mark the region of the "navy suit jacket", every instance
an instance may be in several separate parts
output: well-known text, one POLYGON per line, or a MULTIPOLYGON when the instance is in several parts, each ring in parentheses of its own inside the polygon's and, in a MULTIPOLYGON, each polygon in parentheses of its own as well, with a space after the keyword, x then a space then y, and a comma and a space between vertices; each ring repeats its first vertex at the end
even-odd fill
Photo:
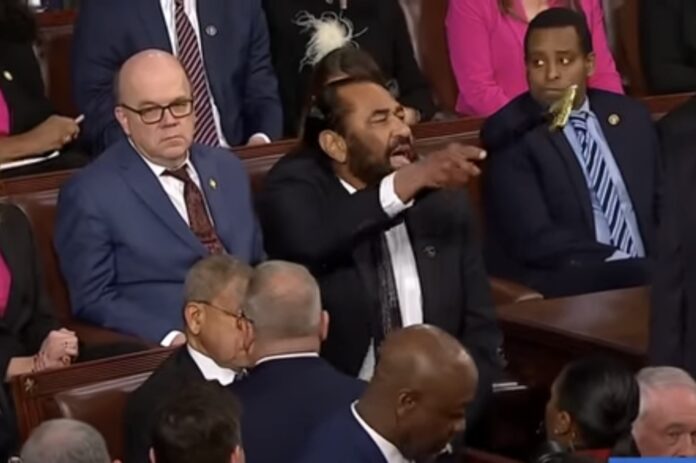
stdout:
MULTIPOLYGON (((551 131, 541 119, 542 107, 535 102, 529 93, 524 93, 487 120, 482 131, 482 140, 489 154, 484 174, 484 203, 486 207, 487 255, 489 270, 493 273, 527 283, 531 275, 589 263, 600 263, 613 254, 615 248, 597 242, 590 194, 582 168, 562 131, 551 131)), ((660 187, 660 167, 659 142, 649 111, 639 103, 625 96, 598 90, 589 90, 590 107, 599 119, 603 132, 621 172, 634 208, 641 235, 648 255, 653 251, 660 187)))
MULTIPOLYGON (((73 312, 77 317, 91 323, 159 343, 168 332, 182 327, 183 283, 187 272, 193 264, 209 253, 181 217, 152 171, 127 141, 123 140, 115 144, 94 162, 77 173, 61 190, 58 201, 55 237, 55 246, 70 293, 73 312)), ((261 234, 254 215, 248 178, 240 160, 226 150, 192 145, 190 158, 200 177, 202 189, 217 233, 227 252, 246 262, 255 263, 263 258, 261 234)))
MULTIPOLYGON (((282 132, 282 112, 276 81, 271 62, 267 25, 260 0, 197 0, 197 8, 201 42, 209 84, 220 115, 224 134, 231 146, 244 144, 251 135, 261 132, 272 138, 278 138, 282 132)), ((115 75, 126 60, 137 52, 147 49, 158 49, 173 52, 159 0, 84 0, 81 4, 73 38, 72 64, 73 92, 78 108, 86 117, 83 127, 83 133, 95 156, 123 135, 113 115, 114 101, 113 84, 115 75)))
POLYGON ((232 388, 242 403, 242 426, 244 438, 244 449, 248 463, 294 462, 307 443, 308 438, 317 426, 337 411, 346 408, 360 397, 365 387, 364 382, 339 372, 322 358, 292 358, 272 360, 263 363, 252 370, 249 376, 238 382, 233 383, 232 388), (273 436, 273 444, 269 445, 268 436, 273 436))
POLYGON ((310 438, 309 443, 297 463, 388 463, 379 448, 354 417, 349 405, 323 423, 310 438))

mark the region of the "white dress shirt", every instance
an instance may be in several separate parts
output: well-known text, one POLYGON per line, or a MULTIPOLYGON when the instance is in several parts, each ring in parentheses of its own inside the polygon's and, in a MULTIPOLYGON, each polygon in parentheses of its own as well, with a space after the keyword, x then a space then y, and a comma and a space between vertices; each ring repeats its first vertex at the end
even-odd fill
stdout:
POLYGON ((227 386, 232 384, 237 374, 234 370, 221 367, 210 358, 197 351, 189 345, 186 346, 190 355, 205 379, 208 381, 216 381, 223 386, 227 386))
MULTIPOLYGON (((406 224, 403 222, 384 232, 387 241, 395 282, 403 326, 409 326, 423 323, 422 294, 416 261, 410 241, 406 224)), ((413 205, 413 200, 406 204, 399 199, 394 189, 394 173, 383 179, 380 184, 380 202, 385 213, 390 217, 394 217, 413 205)), ((374 372, 375 360, 374 343, 372 340, 358 377, 369 382, 374 372)), ((343 180, 339 179, 344 188, 351 194, 356 192, 355 188, 343 180)))
POLYGON ((282 354, 274 355, 263 357, 256 362, 255 366, 268 362, 276 360, 280 360, 302 358, 318 358, 319 354, 316 352, 298 352, 300 353, 282 354))
POLYGON ((412 463, 412 461, 405 458, 401 453, 397 447, 383 437, 372 428, 361 418, 356 409, 356 403, 351 404, 351 410, 353 415, 360 425, 375 443, 384 457, 387 463, 412 463))
MULTIPOLYGON (((175 10, 174 0, 160 0, 160 4, 167 29, 173 53, 178 56, 178 42, 176 33, 175 10)), ((204 55, 201 47, 200 32, 200 27, 197 12, 197 0, 183 0, 183 4, 184 10, 195 32, 202 59, 204 55)), ((230 146, 225 137, 222 128, 219 110, 215 103, 209 79, 208 84, 210 98, 216 130, 219 142, 222 147, 229 148, 230 146)), ((253 135, 261 137, 267 142, 270 142, 269 137, 261 132, 253 135)))

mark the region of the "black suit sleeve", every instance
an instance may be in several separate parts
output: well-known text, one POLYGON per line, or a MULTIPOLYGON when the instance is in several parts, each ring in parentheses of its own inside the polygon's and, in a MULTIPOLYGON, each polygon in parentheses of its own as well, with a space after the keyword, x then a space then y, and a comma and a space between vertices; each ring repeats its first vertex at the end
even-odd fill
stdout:
POLYGON ((684 2, 676 0, 643 0, 641 5, 643 58, 645 62, 646 72, 652 91, 659 93, 670 93, 687 92, 696 90, 696 67, 688 63, 685 56, 684 31, 684 2))
POLYGON ((10 241, 16 244, 20 256, 24 258, 22 262, 29 269, 9 268, 14 280, 13 289, 29 296, 27 299, 19 297, 20 307, 8 307, 7 311, 16 310, 30 312, 28 318, 20 315, 17 319, 23 322, 23 326, 8 326, 0 320, 0 372, 5 376, 10 360, 14 357, 35 354, 40 348, 42 342, 51 330, 56 329, 58 324, 53 314, 51 305, 47 296, 40 268, 40 263, 29 222, 22 212, 16 206, 3 209, 2 233, 7 233, 11 235, 10 241))
POLYGON ((547 208, 547 198, 542 190, 536 170, 524 149, 517 145, 502 151, 493 153, 489 157, 484 175, 484 190, 487 220, 498 232, 496 237, 514 259, 526 265, 539 267, 556 268, 568 265, 580 265, 586 261, 595 262, 604 260, 615 251, 612 247, 598 243, 572 230, 557 226, 547 208))
POLYGON ((399 100, 403 105, 414 108, 420 111, 423 120, 430 120, 437 110, 433 100, 433 94, 416 61, 413 47, 403 11, 397 0, 388 0, 389 10, 388 19, 395 22, 395 39, 393 45, 393 51, 395 58, 395 77, 398 81, 400 93, 399 100))
POLYGON ((262 194, 260 209, 260 214, 267 250, 271 258, 279 258, 303 263, 319 273, 323 264, 334 259, 341 259, 352 251, 357 240, 374 230, 385 226, 390 220, 381 207, 378 187, 367 188, 352 195, 335 192, 327 192, 320 188, 314 179, 308 178, 309 174, 288 174, 272 175, 269 179, 262 194))

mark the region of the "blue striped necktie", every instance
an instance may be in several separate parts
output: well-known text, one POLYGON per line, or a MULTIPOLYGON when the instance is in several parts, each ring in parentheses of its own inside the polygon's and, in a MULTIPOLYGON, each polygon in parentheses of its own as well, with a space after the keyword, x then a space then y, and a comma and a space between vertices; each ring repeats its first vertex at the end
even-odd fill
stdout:
POLYGON ((194 137, 195 142, 211 146, 219 146, 219 141, 215 124, 210 96, 210 90, 202 55, 194 29, 184 10, 183 0, 175 0, 175 19, 178 48, 178 58, 187 74, 191 84, 196 122, 194 137))
POLYGON ((582 111, 570 115, 570 122, 577 136, 581 149, 582 159, 584 163, 583 167, 589 179, 590 184, 603 212, 608 224, 611 238, 611 244, 631 257, 636 257, 635 240, 630 229, 615 185, 611 176, 605 159, 598 143, 594 136, 588 131, 588 121, 589 113, 582 111))

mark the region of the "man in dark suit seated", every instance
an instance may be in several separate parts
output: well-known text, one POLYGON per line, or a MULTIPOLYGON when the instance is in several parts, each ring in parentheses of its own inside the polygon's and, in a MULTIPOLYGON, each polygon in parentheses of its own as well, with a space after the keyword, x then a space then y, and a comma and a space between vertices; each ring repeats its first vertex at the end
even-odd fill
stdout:
POLYGON ((494 274, 516 280, 549 296, 576 294, 645 284, 648 278, 646 258, 652 250, 659 186, 659 145, 650 113, 640 104, 625 96, 598 90, 587 90, 586 80, 594 71, 595 61, 590 34, 584 15, 567 9, 553 8, 539 14, 530 24, 525 40, 525 51, 530 91, 520 96, 487 120, 482 131, 482 139, 490 156, 484 172, 484 202, 486 211, 487 261, 489 270, 494 274), (562 129, 550 129, 542 114, 574 84, 578 87, 569 121, 562 129))
POLYGON ((337 410, 348 406, 360 396, 365 386, 363 382, 339 372, 318 356, 321 343, 330 328, 328 314, 322 311, 319 288, 316 282, 306 269, 296 264, 277 261, 269 261, 257 266, 249 285, 245 309, 246 315, 253 321, 254 339, 250 354, 256 365, 247 377, 233 385, 233 391, 239 396, 243 408, 242 425, 244 432, 244 448, 249 461, 256 463, 294 462, 305 445, 308 436, 318 424, 337 410), (272 446, 268 441, 268 436, 274 436, 272 446))
POLYGON ((322 424, 312 436, 299 463, 391 463, 415 461, 430 461, 439 454, 451 452, 451 440, 466 427, 466 409, 473 399, 477 388, 478 374, 474 361, 456 339, 438 328, 422 325, 405 328, 389 335, 383 344, 374 377, 359 401, 339 412, 322 424))
MULTIPOLYGON (((194 265, 187 276, 185 288, 186 298, 183 317, 185 319, 187 344, 178 349, 129 397, 124 413, 124 459, 126 463, 148 463, 148 452, 152 445, 151 436, 152 427, 162 408, 176 391, 189 385, 213 381, 228 388, 235 380, 239 371, 249 363, 248 350, 252 336, 252 326, 241 308, 252 269, 245 264, 229 256, 221 255, 208 257, 194 265)), ((233 400, 232 392, 228 400, 233 400)))
POLYGON ((150 463, 245 463, 245 455, 242 446, 242 434, 240 424, 240 411, 236 402, 226 389, 213 383, 188 384, 182 388, 164 407, 154 426, 152 436, 153 443, 150 463))
POLYGON ((248 178, 242 163, 229 151, 193 143, 195 121, 191 89, 184 70, 175 57, 165 52, 156 50, 139 53, 129 60, 120 71, 118 101, 115 113, 127 138, 113 145, 94 162, 71 178, 60 191, 55 236, 56 249, 70 293, 73 311, 78 319, 165 345, 182 342, 180 309, 183 302, 183 283, 186 273, 195 262, 210 254, 229 253, 246 262, 255 263, 263 257, 260 231, 254 215, 248 178))
POLYGON ((172 53, 178 57, 192 81, 192 96, 198 123, 194 141, 207 145, 223 147, 263 143, 280 136, 282 131, 282 114, 277 85, 271 62, 267 24, 260 0, 90 0, 81 3, 73 39, 72 64, 72 89, 78 108, 86 115, 83 134, 95 156, 123 136, 113 115, 114 99, 114 79, 121 65, 134 54, 147 49, 159 49, 172 53))
POLYGON ((453 145, 419 159, 414 150, 412 133, 405 121, 404 109, 383 86, 365 77, 345 77, 332 81, 319 74, 314 86, 314 105, 305 124, 302 146, 279 161, 267 176, 258 209, 266 237, 267 250, 272 257, 298 262, 307 267, 319 281, 324 307, 331 316, 332 326, 321 354, 342 371, 368 380, 372 375, 377 350, 386 333, 398 327, 426 323, 437 325, 458 338, 469 348, 481 373, 481 399, 490 392, 491 381, 499 373, 501 337, 492 309, 489 287, 476 237, 473 214, 464 186, 480 170, 473 164, 484 156, 478 148, 453 145))

